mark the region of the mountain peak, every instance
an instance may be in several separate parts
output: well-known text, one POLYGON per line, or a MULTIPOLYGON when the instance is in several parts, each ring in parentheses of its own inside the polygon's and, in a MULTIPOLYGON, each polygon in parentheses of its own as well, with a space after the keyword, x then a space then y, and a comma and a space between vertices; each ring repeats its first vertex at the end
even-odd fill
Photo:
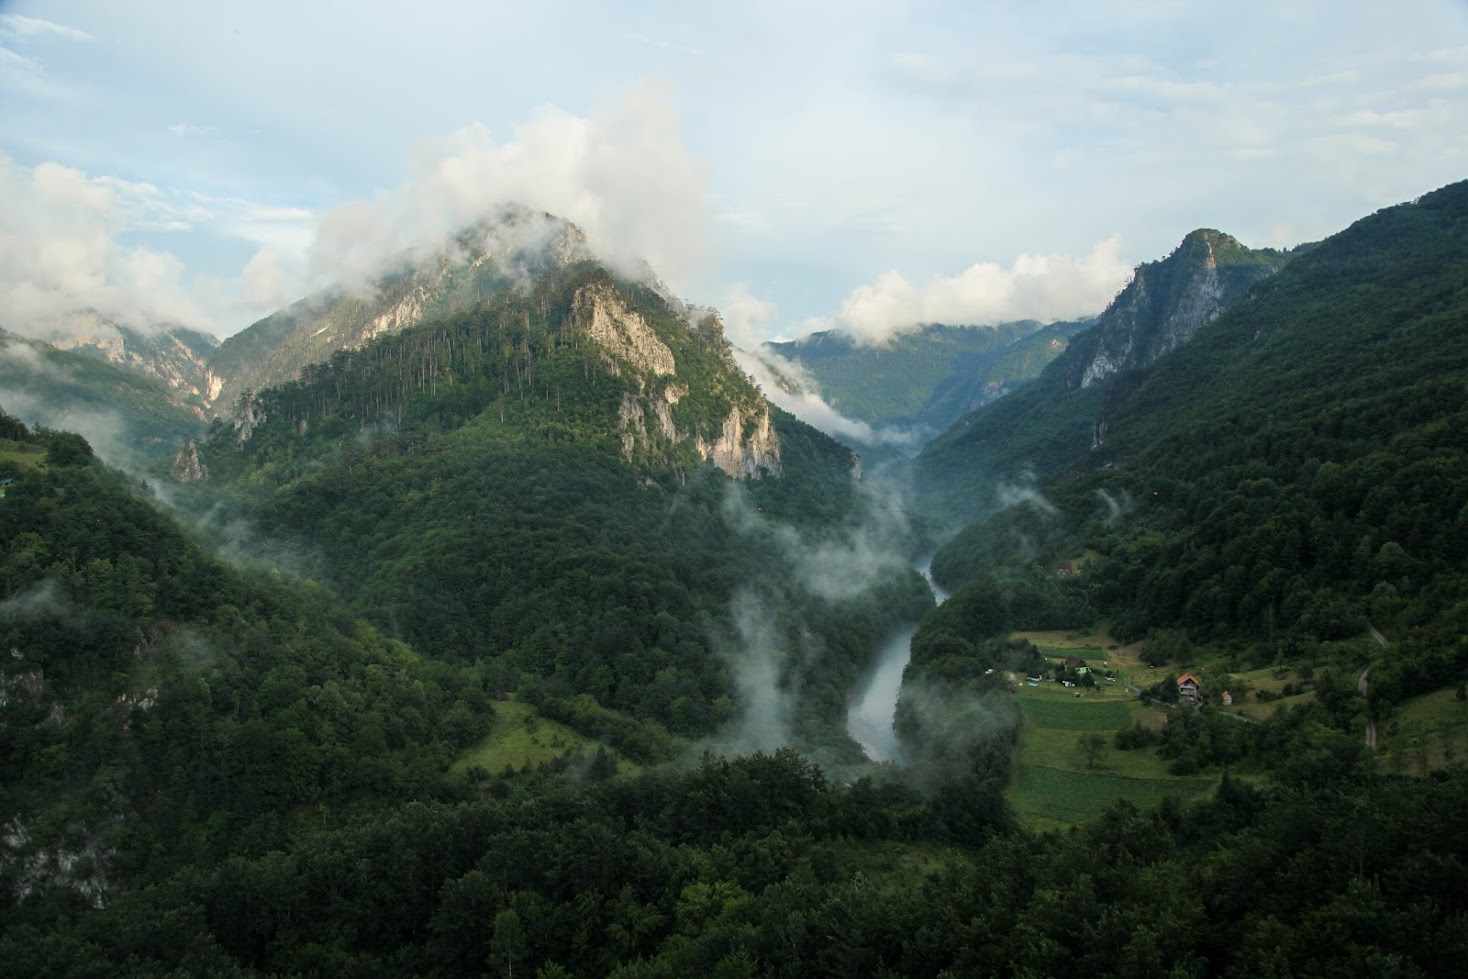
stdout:
POLYGON ((567 220, 513 203, 460 230, 430 249, 413 249, 402 253, 361 289, 332 288, 307 297, 259 321, 223 342, 210 360, 210 368, 225 381, 213 394, 212 405, 217 415, 227 413, 243 392, 293 381, 307 364, 324 363, 337 351, 359 349, 375 339, 427 321, 473 309, 509 289, 521 287, 540 274, 593 258, 583 231, 567 220))
POLYGON ((1178 347, 1250 290, 1255 283, 1281 269, 1289 257, 1275 249, 1251 249, 1224 232, 1204 228, 1189 233, 1165 259, 1140 265, 1132 280, 1101 315, 1096 329, 1078 342, 1068 378, 1071 387, 1087 387, 1117 372, 1146 366, 1178 347))

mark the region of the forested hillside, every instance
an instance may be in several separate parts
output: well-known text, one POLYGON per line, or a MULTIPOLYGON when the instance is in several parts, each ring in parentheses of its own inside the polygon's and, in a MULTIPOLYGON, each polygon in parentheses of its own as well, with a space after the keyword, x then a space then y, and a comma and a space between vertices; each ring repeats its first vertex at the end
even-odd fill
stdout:
POLYGON ((733 364, 716 318, 691 325, 647 287, 612 280, 599 266, 581 263, 543 275, 529 291, 507 293, 473 312, 408 330, 304 371, 301 381, 247 396, 231 425, 219 425, 197 456, 208 477, 193 494, 200 510, 218 504, 292 561, 297 571, 329 582, 365 617, 435 659, 490 663, 495 682, 558 718, 645 761, 675 754, 678 738, 706 737, 738 720, 738 662, 753 639, 740 633, 739 609, 757 605, 775 683, 802 707, 790 721, 806 741, 852 750, 839 726, 847 690, 876 639, 895 622, 918 617, 932 600, 898 551, 833 590, 804 556, 859 535, 872 506, 853 477, 855 458, 839 444, 769 406, 733 364))
POLYGON ((1468 593, 1462 558, 1468 539, 1468 445, 1463 438, 1468 398, 1468 185, 1458 184, 1370 216, 1303 255, 1183 346, 1108 392, 1104 440, 1071 465, 1069 481, 1052 481, 1032 501, 964 531, 934 561, 935 574, 952 583, 1002 567, 1067 559, 1089 548, 1100 556, 1086 567, 1090 598, 1123 639, 1156 629, 1184 628, 1195 642, 1243 645, 1265 660, 1306 654, 1319 643, 1365 634, 1368 622, 1402 639, 1391 660, 1372 675, 1383 683, 1374 696, 1390 699, 1460 681, 1468 667, 1468 647, 1463 646, 1468 593))
POLYGON ((924 511, 938 518, 970 519, 995 510, 995 488, 1001 484, 1060 477, 1086 465, 1092 448, 1105 440, 1112 423, 1113 403, 1126 397, 1142 371, 1187 343, 1225 310, 1248 296, 1254 287, 1285 266, 1290 256, 1272 249, 1250 249, 1218 231, 1200 230, 1190 234, 1167 258, 1139 266, 1132 280, 1091 327, 1075 335, 1066 349, 1031 383, 1012 395, 964 416, 918 455, 912 468, 924 511))

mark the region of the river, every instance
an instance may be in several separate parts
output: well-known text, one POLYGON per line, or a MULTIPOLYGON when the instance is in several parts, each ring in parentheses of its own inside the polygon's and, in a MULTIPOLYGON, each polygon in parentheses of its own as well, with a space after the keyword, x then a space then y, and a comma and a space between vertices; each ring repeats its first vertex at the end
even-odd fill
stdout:
MULTIPOLYGON (((911 642, 918 623, 910 623, 893 632, 877 649, 865 679, 865 686, 848 711, 847 723, 848 733, 860 744, 868 758, 875 762, 904 762, 903 753, 893 727, 895 712, 903 675, 911 654, 911 642)), ((933 593, 939 605, 949 596, 931 579, 931 555, 917 566, 933 593)))

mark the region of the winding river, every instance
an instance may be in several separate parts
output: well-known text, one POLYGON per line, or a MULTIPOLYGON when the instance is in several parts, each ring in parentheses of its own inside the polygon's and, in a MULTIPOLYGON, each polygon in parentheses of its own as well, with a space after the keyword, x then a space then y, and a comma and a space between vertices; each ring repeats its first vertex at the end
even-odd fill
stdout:
MULTIPOLYGON (((911 654, 911 641, 918 626, 915 622, 902 627, 890 635, 874 654, 865 682, 848 711, 847 722, 848 732, 862 747, 868 758, 875 762, 904 762, 902 749, 894 730, 894 715, 903 675, 911 654)), ((933 582, 930 570, 931 555, 918 566, 939 605, 949 596, 933 582)))

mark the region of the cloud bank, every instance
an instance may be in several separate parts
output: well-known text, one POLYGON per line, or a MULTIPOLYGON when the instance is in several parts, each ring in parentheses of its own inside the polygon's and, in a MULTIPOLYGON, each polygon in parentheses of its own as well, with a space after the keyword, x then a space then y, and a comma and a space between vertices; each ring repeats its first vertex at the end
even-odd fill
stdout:
POLYGON ((1133 269, 1120 259, 1120 235, 1115 235, 1095 245, 1086 257, 1022 254, 1007 268, 993 262, 977 262, 954 276, 934 276, 924 285, 915 285, 893 270, 852 291, 833 318, 807 322, 810 331, 836 328, 863 344, 878 345, 927 323, 986 325, 1025 319, 1048 322, 1098 314, 1128 281, 1133 269))
POLYGON ((183 265, 173 254, 122 242, 119 237, 128 229, 168 221, 157 188, 110 178, 93 178, 78 170, 48 162, 28 169, 0 154, 0 326, 35 337, 62 327, 74 313, 90 308, 127 322, 174 322, 194 326, 207 325, 207 319, 182 285, 183 265))
POLYGON ((315 288, 342 281, 365 282, 406 249, 440 243, 449 234, 488 215, 501 206, 516 203, 570 220, 583 230, 594 253, 611 264, 634 275, 647 261, 675 290, 688 288, 700 273, 705 252, 706 211, 702 170, 680 141, 677 115, 658 87, 637 87, 622 101, 580 117, 550 105, 540 108, 505 141, 497 141, 484 125, 474 124, 419 149, 410 178, 397 188, 323 212, 308 257, 309 282, 315 288))

